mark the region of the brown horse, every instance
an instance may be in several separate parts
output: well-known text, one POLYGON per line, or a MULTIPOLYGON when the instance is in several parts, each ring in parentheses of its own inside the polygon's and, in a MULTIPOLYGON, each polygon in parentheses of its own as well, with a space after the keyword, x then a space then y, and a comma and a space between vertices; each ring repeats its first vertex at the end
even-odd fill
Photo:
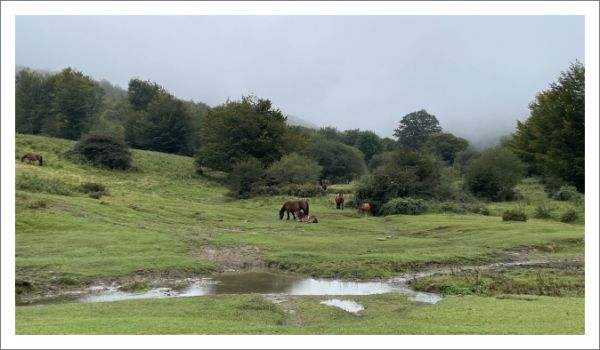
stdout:
POLYGON ((40 166, 44 165, 43 164, 43 158, 41 155, 30 153, 26 153, 21 159, 22 163, 26 158, 28 161, 28 162, 33 161, 38 161, 40 166))
POLYGON ((337 192, 335 197, 336 209, 342 209, 343 211, 344 205, 344 197, 342 192, 337 192))
POLYGON ((370 211, 370 204, 366 202, 363 203, 359 205, 357 210, 358 212, 358 214, 366 214, 368 215, 370 211))
POLYGON ((319 184, 323 190, 327 190, 327 186, 331 184, 331 181, 328 179, 321 179, 319 182, 319 184))
POLYGON ((299 212, 297 221, 300 222, 314 223, 318 223, 318 220, 316 216, 312 215, 304 214, 303 212, 299 212))
POLYGON ((296 220, 296 213, 300 213, 301 209, 307 216, 309 213, 309 205, 307 201, 301 200, 295 201, 288 201, 284 203, 279 213, 280 220, 283 219, 284 212, 287 212, 287 219, 289 220, 291 212, 293 217, 296 220))

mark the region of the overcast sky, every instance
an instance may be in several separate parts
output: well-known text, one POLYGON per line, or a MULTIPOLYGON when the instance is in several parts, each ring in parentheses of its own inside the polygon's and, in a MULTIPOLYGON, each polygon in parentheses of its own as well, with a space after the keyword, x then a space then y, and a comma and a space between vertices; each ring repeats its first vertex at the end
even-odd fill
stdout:
POLYGON ((444 129, 478 144, 513 131, 517 121, 528 117, 528 104, 577 59, 584 63, 584 16, 16 16, 16 64, 38 69, 58 70, 71 66, 96 79, 105 79, 126 89, 128 80, 134 77, 157 82, 178 98, 205 102, 211 107, 250 93, 268 99, 285 113, 297 116, 319 126, 334 126, 341 130, 359 128, 390 137, 404 114, 423 109, 436 116, 444 129))

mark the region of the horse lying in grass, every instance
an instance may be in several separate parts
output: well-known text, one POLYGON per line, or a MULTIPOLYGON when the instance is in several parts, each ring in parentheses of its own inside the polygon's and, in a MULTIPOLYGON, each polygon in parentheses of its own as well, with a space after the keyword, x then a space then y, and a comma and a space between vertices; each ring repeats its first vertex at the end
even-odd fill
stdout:
POLYGON ((304 212, 299 212, 297 221, 300 222, 314 223, 318 223, 318 220, 316 216, 312 215, 308 215, 303 213, 304 212))
POLYGON ((300 210, 302 210, 304 214, 309 215, 309 205, 307 201, 301 200, 296 201, 288 201, 284 203, 279 213, 280 220, 282 220, 285 212, 287 212, 287 219, 289 220, 291 213, 294 219, 296 219, 296 213, 300 213, 300 210))
POLYGON ((29 162, 34 161, 38 161, 39 165, 42 166, 43 164, 43 158, 41 155, 30 153, 26 153, 21 159, 22 162, 27 159, 28 161, 29 162))

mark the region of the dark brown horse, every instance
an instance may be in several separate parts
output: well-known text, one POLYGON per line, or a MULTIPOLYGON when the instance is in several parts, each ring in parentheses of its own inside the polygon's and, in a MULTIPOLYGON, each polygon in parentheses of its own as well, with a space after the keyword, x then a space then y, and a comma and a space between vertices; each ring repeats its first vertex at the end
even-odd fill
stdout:
POLYGON ((368 215, 370 211, 371 208, 369 203, 365 202, 359 205, 357 210, 358 214, 364 214, 368 215))
POLYGON ((33 161, 38 161, 40 166, 44 165, 43 164, 43 158, 41 155, 30 153, 26 153, 22 158, 21 156, 21 161, 23 161, 27 158, 28 162, 33 161))
POLYGON ((318 220, 316 216, 312 215, 304 214, 303 212, 299 212, 297 221, 300 222, 314 223, 318 223, 318 220))
POLYGON ((321 179, 319 182, 319 184, 323 190, 327 190, 327 186, 331 184, 331 181, 328 179, 321 179))
POLYGON ((287 212, 287 219, 289 220, 290 212, 295 220, 296 218, 296 213, 300 213, 300 210, 302 210, 304 214, 309 215, 309 205, 307 201, 301 200, 296 201, 288 201, 284 203, 279 213, 280 220, 283 219, 284 213, 287 212))
POLYGON ((342 209, 343 211, 344 205, 344 197, 342 192, 337 192, 335 197, 336 209, 342 209))

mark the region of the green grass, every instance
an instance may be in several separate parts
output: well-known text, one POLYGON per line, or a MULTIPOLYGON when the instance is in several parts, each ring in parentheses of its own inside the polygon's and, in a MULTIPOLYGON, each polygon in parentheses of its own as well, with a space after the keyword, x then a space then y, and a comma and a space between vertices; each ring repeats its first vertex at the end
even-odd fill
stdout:
POLYGON ((488 295, 511 294, 531 294, 538 295, 583 297, 585 293, 585 283, 583 269, 570 270, 556 269, 530 269, 518 269, 495 271, 464 271, 442 275, 424 277, 411 281, 411 286, 417 290, 452 295, 465 295, 469 294, 488 295))
MULTIPOLYGON (((566 225, 555 219, 530 219, 526 222, 503 222, 501 216, 504 208, 512 207, 516 203, 496 203, 491 216, 471 214, 431 214, 415 216, 359 217, 353 209, 336 210, 332 195, 310 198, 310 212, 319 218, 319 224, 306 224, 278 219, 278 212, 283 202, 291 198, 281 196, 234 200, 225 196, 224 173, 208 171, 202 176, 194 174, 193 158, 138 150, 132 151, 134 171, 111 171, 69 161, 60 156, 75 142, 44 137, 17 134, 15 155, 16 177, 24 185, 16 190, 16 277, 22 285, 21 293, 42 293, 50 287, 71 288, 90 283, 97 279, 125 277, 146 272, 206 275, 214 272, 219 266, 198 253, 199 247, 209 246, 215 249, 255 245, 263 261, 271 266, 321 277, 334 276, 366 278, 393 275, 399 272, 435 265, 474 265, 506 258, 502 251, 538 247, 538 257, 559 256, 564 257, 583 256, 584 219, 566 225), (97 200, 78 190, 83 183, 96 183, 105 186, 106 194, 97 200), (41 153, 44 157, 44 166, 20 162, 19 157, 26 152, 41 153), (71 189, 63 194, 58 189, 71 189)), ((139 333, 160 314, 163 308, 190 308, 190 300, 150 300, 96 305, 60 305, 17 309, 17 324, 20 332, 73 333, 139 333), (122 307, 134 313, 130 316, 117 310, 122 307), (58 317, 60 322, 51 322, 50 317, 58 317), (109 319, 115 320, 114 324, 103 324, 109 319), (69 313, 75 321, 68 321, 69 313)), ((192 299, 201 306, 215 300, 215 325, 192 328, 203 319, 190 323, 185 317, 169 323, 167 313, 163 324, 148 328, 154 333, 177 333, 196 332, 255 333, 294 332, 283 324, 272 325, 282 315, 272 310, 238 309, 236 305, 245 297, 212 297, 192 299), (254 320, 246 325, 246 318, 254 320)), ((425 310, 442 310, 438 316, 452 314, 452 308, 467 300, 475 304, 488 304, 502 315, 502 303, 522 303, 475 297, 469 299, 450 299, 435 307, 415 309, 415 317, 425 310)), ((541 328, 487 328, 481 324, 454 329, 457 333, 482 332, 561 332, 562 328, 542 324, 541 328)), ((547 304, 563 307, 583 304, 583 299, 560 299, 538 298, 536 302, 522 305, 542 308, 547 304)), ((386 333, 401 332, 399 326, 391 326, 386 318, 365 330, 386 333)), ((328 328, 318 322, 313 332, 360 331, 360 326, 349 321, 348 328, 328 328)), ((312 298, 293 299, 310 313, 317 304, 312 298)), ((453 333, 454 328, 440 325, 429 332, 453 333)), ((380 298, 408 305, 399 295, 380 298)), ((423 322, 423 329, 409 328, 409 333, 428 333, 423 322)), ((547 200, 549 205, 563 206, 572 204, 547 200)), ((538 316, 530 314, 521 316, 530 320, 538 316)), ((352 184, 337 187, 350 191, 352 184)), ((535 184, 524 183, 530 190, 535 184)), ((570 328, 575 333, 581 326, 570 328)))
POLYGON ((358 301, 366 308, 357 315, 350 314, 340 309, 320 304, 324 297, 293 297, 285 307, 295 311, 286 313, 284 306, 272 304, 255 295, 228 295, 173 299, 138 300, 104 303, 78 304, 20 307, 16 307, 16 334, 23 334, 584 334, 583 316, 584 308, 583 298, 557 298, 522 295, 495 298, 471 296, 459 297, 449 297, 433 305, 410 302, 405 295, 385 294, 342 298, 358 301))
POLYGON ((490 209, 492 215, 502 215, 506 210, 522 209, 529 218, 534 218, 538 207, 544 208, 548 211, 549 217, 545 220, 552 221, 560 221, 561 214, 562 215, 570 210, 574 210, 579 218, 572 223, 577 224, 583 224, 585 214, 583 197, 578 199, 567 201, 559 201, 550 199, 545 191, 542 183, 536 178, 527 178, 517 185, 515 189, 523 198, 518 200, 503 202, 490 203, 486 206, 490 209))

